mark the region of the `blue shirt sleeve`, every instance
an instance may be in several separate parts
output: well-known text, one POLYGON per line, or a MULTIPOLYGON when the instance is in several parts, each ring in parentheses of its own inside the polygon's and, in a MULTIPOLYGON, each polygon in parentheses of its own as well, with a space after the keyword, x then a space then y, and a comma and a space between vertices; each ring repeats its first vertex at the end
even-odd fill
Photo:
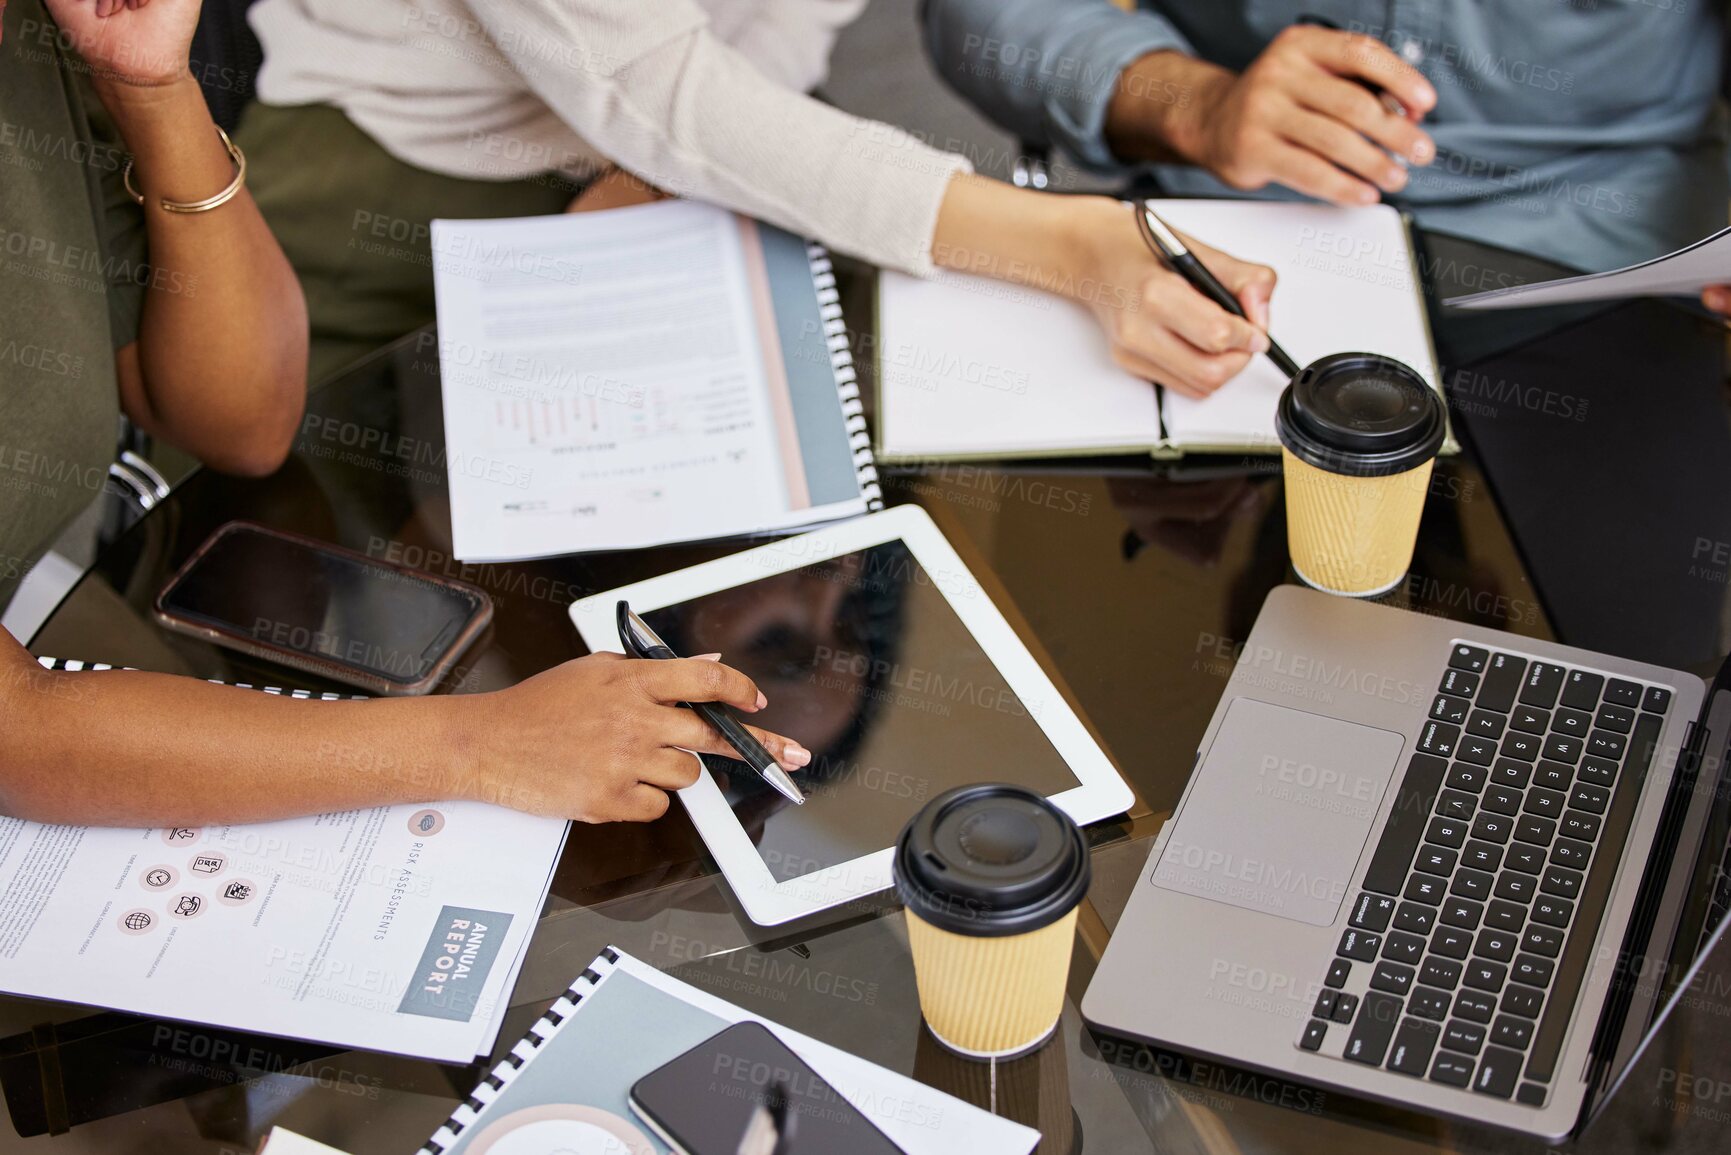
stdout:
POLYGON ((1122 71, 1139 57, 1163 49, 1195 54, 1186 39, 1164 18, 1147 11, 1124 11, 1107 0, 927 0, 923 20, 927 48, 941 78, 996 123, 1032 144, 1061 148, 1090 170, 1114 172, 1125 167, 1112 154, 1104 138, 1106 114, 1122 71))

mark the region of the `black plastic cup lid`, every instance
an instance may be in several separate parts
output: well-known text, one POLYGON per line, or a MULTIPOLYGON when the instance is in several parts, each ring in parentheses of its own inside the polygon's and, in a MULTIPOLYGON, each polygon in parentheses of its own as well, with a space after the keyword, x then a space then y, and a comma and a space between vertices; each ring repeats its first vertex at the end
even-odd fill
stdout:
POLYGON ((892 866, 897 893, 908 909, 929 925, 978 938, 1024 934, 1056 922, 1082 901, 1092 876, 1085 838, 1076 823, 1039 793, 1009 784, 979 784, 952 789, 933 799, 910 820, 899 837, 892 866))
POLYGON ((1368 478, 1408 472, 1434 457, 1443 443, 1447 427, 1444 406, 1436 391, 1410 367, 1394 359, 1368 353, 1340 353, 1317 360, 1300 371, 1282 394, 1276 416, 1276 432, 1282 444, 1299 460, 1331 473, 1368 478))

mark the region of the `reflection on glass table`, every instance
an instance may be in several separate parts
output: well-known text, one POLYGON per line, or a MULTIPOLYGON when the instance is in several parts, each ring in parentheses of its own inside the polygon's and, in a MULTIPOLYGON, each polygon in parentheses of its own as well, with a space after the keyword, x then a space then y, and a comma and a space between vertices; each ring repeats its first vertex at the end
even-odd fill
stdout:
MULTIPOLYGON (((1116 1152, 1533 1152, 1536 1145, 1092 1035, 1074 1009, 1161 824, 1189 778, 1199 740, 1267 591, 1289 579, 1278 478, 1259 461, 1241 462, 1243 479, 1169 497, 1147 460, 925 465, 887 479, 887 499, 924 505, 1083 713, 1147 806, 1124 822, 1093 829, 1095 882, 1082 916, 1064 1026, 1051 1047, 997 1071, 997 1109, 1050 1130, 1053 1150, 1116 1152), (1145 543, 1126 556, 1127 529, 1145 543)), ((1408 609, 1710 673, 1731 632, 1731 591, 1710 543, 1731 541, 1731 435, 1723 384, 1723 332, 1663 303, 1635 302, 1579 318, 1498 318, 1495 331, 1436 318, 1453 419, 1468 452, 1439 466, 1411 575, 1390 601, 1408 609), (1565 420, 1523 402, 1537 388, 1586 400, 1585 420, 1565 420)), ((273 478, 239 482, 197 474, 110 548, 31 642, 35 652, 232 680, 272 681, 282 672, 157 628, 148 602, 195 547, 223 522, 242 516, 481 586, 498 604, 495 622, 440 693, 505 686, 582 652, 565 610, 575 599, 734 551, 738 542, 475 567, 452 560, 443 472, 423 463, 443 445, 435 341, 430 331, 410 337, 315 392, 289 464, 273 478)), ((0 1082, 12 1127, 0 1151, 248 1153, 273 1121, 354 1152, 414 1150, 473 1086, 481 1068, 456 1068, 0 998, 0 1082)), ((678 807, 654 825, 574 829, 512 1000, 496 1058, 607 942, 767 1017, 989 1105, 994 1082, 946 1063, 923 1042, 901 914, 886 897, 817 932, 766 938, 742 923, 690 823, 678 807)), ((1683 993, 1681 1005, 1579 1151, 1722 1151, 1731 1060, 1731 959, 1720 949, 1683 993)), ((675 645, 687 654, 719 651, 773 679, 804 667, 807 686, 787 699, 845 760, 870 736, 871 655, 901 640, 871 635, 870 599, 849 609, 834 583, 817 582, 738 630, 695 619, 675 645)), ((1424 267, 1433 280, 1517 259, 1485 247, 1436 237, 1424 267)), ((857 323, 869 315, 869 277, 841 277, 844 306, 857 323)))

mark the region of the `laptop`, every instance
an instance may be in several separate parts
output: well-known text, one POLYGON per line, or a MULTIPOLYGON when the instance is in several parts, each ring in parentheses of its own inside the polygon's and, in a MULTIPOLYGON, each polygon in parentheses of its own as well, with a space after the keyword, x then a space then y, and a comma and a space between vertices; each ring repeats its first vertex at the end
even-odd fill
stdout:
POLYGON ((1196 768, 1173 817, 1166 823, 1086 993, 1081 1012, 1095 1029, 1402 1106, 1559 1140, 1590 1122, 1689 983, 1726 922, 1731 784, 1723 779, 1731 721, 1731 661, 1710 688, 1694 675, 1287 585, 1270 593, 1199 747, 1196 768))

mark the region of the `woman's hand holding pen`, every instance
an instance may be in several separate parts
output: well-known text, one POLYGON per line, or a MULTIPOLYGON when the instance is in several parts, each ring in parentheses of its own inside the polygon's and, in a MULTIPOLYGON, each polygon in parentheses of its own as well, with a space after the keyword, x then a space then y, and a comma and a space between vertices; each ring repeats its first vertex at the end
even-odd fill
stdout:
POLYGON ((1077 207, 1084 215, 1078 221, 1079 250, 1098 291, 1079 295, 1092 308, 1111 343, 1113 360, 1128 372, 1193 397, 1205 397, 1235 378, 1255 356, 1268 351, 1269 304, 1277 278, 1272 268, 1243 261, 1187 237, 1183 238, 1194 254, 1238 300, 1249 319, 1237 317, 1218 306, 1152 254, 1137 233, 1130 215, 1120 203, 1090 199, 1077 207))
MULTIPOLYGON (((750 678, 718 661, 696 658, 654 662, 604 653, 565 663, 497 693, 449 698, 457 721, 449 743, 457 775, 448 796, 488 801, 527 811, 586 822, 651 821, 667 812, 670 792, 693 784, 702 770, 692 751, 738 757, 726 741, 694 712, 677 704, 687 701, 720 701, 750 715, 767 703, 750 678)), ((809 765, 811 754, 791 739, 753 727, 747 727, 786 771, 809 765)))
POLYGON ((1196 255, 1239 300, 1250 320, 1228 313, 1163 264, 1144 244, 1129 208, 1110 197, 1039 194, 975 175, 952 178, 940 211, 932 249, 934 264, 1064 295, 1093 309, 1111 344, 1113 360, 1130 372, 1190 396, 1206 396, 1222 386, 1268 346, 1269 303, 1276 281, 1273 269, 1240 261, 1208 246, 1190 242, 1196 255))

